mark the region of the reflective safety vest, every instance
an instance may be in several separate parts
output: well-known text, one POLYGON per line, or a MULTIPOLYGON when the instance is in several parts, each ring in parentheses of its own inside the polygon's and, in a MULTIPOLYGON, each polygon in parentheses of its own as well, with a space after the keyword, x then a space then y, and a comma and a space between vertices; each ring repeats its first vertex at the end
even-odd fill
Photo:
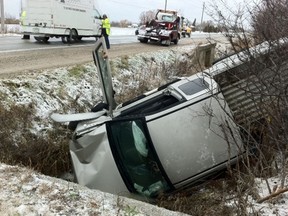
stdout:
POLYGON ((110 22, 108 18, 107 18, 103 20, 102 21, 102 28, 105 28, 106 30, 106 34, 109 35, 110 35, 110 22))
POLYGON ((20 19, 21 25, 24 25, 24 22, 26 18, 26 11, 24 11, 26 10, 22 11, 20 19))

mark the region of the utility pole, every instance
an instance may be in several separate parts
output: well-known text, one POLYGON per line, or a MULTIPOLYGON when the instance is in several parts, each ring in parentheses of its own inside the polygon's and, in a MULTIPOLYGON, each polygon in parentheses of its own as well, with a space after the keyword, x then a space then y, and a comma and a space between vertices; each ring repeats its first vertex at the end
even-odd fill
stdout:
POLYGON ((4 30, 4 0, 0 0, 1 15, 1 33, 4 34, 5 33, 4 30))
POLYGON ((203 6, 201 18, 201 31, 200 31, 201 33, 203 26, 202 28, 203 18, 205 6, 205 2, 203 2, 203 6))
POLYGON ((165 11, 166 13, 167 5, 167 0, 165 0, 165 11))

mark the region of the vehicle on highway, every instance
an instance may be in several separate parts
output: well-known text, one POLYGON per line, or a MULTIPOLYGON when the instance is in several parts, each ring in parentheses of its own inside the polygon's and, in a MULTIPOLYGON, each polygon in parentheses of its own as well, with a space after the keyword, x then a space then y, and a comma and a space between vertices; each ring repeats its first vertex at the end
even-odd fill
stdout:
POLYGON ((101 36, 101 16, 97 9, 96 9, 93 1, 81 0, 74 1, 60 0, 22 0, 21 7, 21 33, 24 35, 22 39, 29 39, 32 34, 37 41, 46 42, 51 38, 61 38, 63 43, 69 43, 80 40, 84 37, 95 37, 97 38, 101 36))
POLYGON ((188 27, 190 26, 186 26, 182 28, 181 34, 183 37, 187 37, 186 36, 190 38, 192 32, 192 28, 188 27))
POLYGON ((177 15, 177 11, 174 11, 158 9, 158 10, 154 19, 147 23, 147 24, 139 27, 137 34, 137 39, 142 43, 146 43, 149 41, 162 43, 160 44, 168 46, 172 43, 177 44, 180 38, 180 31, 179 33, 181 18, 177 15))
POLYGON ((207 73, 200 73, 181 79, 176 80, 115 107, 114 93, 112 83, 109 61, 104 41, 101 37, 96 43, 93 55, 101 83, 104 102, 91 110, 95 112, 66 115, 51 114, 51 118, 59 122, 71 121, 77 124, 70 145, 70 150, 76 181, 80 184, 92 188, 116 194, 120 194, 127 191, 150 197, 154 197, 160 193, 167 193, 190 185, 218 171, 226 168, 227 163, 234 164, 244 152, 243 144, 238 129, 231 118, 231 111, 225 102, 217 84, 207 73))

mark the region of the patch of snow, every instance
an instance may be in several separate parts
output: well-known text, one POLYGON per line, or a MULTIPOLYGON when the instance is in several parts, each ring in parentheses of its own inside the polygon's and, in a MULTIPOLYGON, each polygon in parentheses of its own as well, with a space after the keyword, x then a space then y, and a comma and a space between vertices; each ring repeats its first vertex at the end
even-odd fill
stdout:
POLYGON ((135 30, 137 29, 133 28, 125 28, 115 27, 111 27, 111 35, 119 36, 130 35, 135 35, 135 30))
MULTIPOLYGON (((75 113, 80 112, 75 107, 71 107, 71 103, 77 104, 77 107, 92 107, 103 99, 99 80, 95 65, 91 62, 78 69, 77 66, 47 70, 40 73, 31 73, 19 76, 12 79, 0 79, 0 90, 1 94, 5 95, 5 101, 2 101, 8 108, 10 103, 21 104, 26 104, 33 103, 36 109, 36 116, 42 119, 45 124, 49 123, 49 117, 52 112, 71 113, 75 113), (80 70, 75 72, 72 70, 80 70)), ((193 51, 194 45, 189 48, 185 47, 170 51, 160 51, 156 53, 150 53, 139 54, 129 58, 127 69, 120 68, 113 77, 113 81, 115 85, 115 91, 120 92, 122 88, 129 88, 137 86, 135 77, 141 77, 145 76, 150 77, 156 74, 151 74, 153 65, 158 67, 165 62, 167 67, 175 61, 175 58, 189 58, 185 53, 193 51), (123 80, 123 77, 130 77, 124 85, 118 80, 123 80)), ((112 59, 112 64, 121 68, 121 58, 112 59)), ((157 73, 156 78, 161 81, 162 77, 157 78, 157 73)), ((41 125, 36 126, 38 130, 41 125)))
POLYGON ((33 171, 26 168, 5 165, 0 163, 0 185, 1 189, 0 198, 0 215, 7 215, 32 216, 43 215, 47 216, 64 215, 79 215, 83 216, 98 215, 108 216, 123 215, 132 215, 143 216, 148 215, 171 216, 175 216, 186 215, 182 213, 170 211, 144 202, 129 198, 102 192, 97 190, 93 190, 76 184, 59 179, 41 175, 33 171))
MULTIPOLYGON (((0 194, 0 215, 7 215, 114 215, 185 215, 178 212, 173 212, 135 200, 90 189, 65 181, 41 175, 27 169, 0 164, 1 191, 0 194)), ((46 70, 40 73, 33 73, 27 74, 11 79, 0 79, 0 94, 6 97, 1 103, 9 108, 10 104, 26 104, 33 103, 36 109, 36 116, 40 118, 41 122, 34 122, 32 130, 36 132, 46 128, 52 127, 52 121, 48 116, 53 112, 72 113, 79 112, 75 106, 71 106, 73 103, 80 107, 85 107, 90 108, 102 99, 101 96, 100 85, 96 69, 91 56, 91 63, 85 64, 81 70, 81 73, 73 72, 73 67, 62 68, 46 70)), ((185 60, 189 55, 194 47, 182 47, 172 51, 162 51, 155 53, 148 53, 136 55, 129 58, 127 63, 129 67, 118 70, 113 79, 115 87, 115 91, 118 92, 127 87, 136 86, 133 76, 151 76, 151 67, 161 66, 164 61, 167 65, 175 60, 175 56, 180 59, 185 60), (120 81, 123 76, 129 77, 128 81, 124 84, 120 81)), ((251 204, 247 210, 252 213, 259 212, 263 215, 278 215, 283 216, 288 214, 287 201, 288 203, 288 195, 285 193, 278 198, 276 202, 267 201, 260 204, 249 195, 249 201, 251 204)), ((269 194, 266 183, 261 179, 256 179, 256 184, 260 197, 264 197, 269 194)), ((276 177, 268 179, 272 187, 279 184, 279 178, 276 177)), ((121 58, 113 59, 115 65, 121 65, 121 58)), ((226 205, 233 205, 236 201, 234 200, 226 205)), ((163 78, 153 74, 157 79, 161 80, 163 78)))
MULTIPOLYGON (((288 215, 288 207, 287 209, 288 203, 288 194, 287 192, 280 195, 275 198, 268 200, 263 203, 259 203, 255 202, 256 201, 251 198, 250 197, 251 202, 252 206, 251 204, 250 212, 252 212, 252 209, 258 211, 264 216, 276 215, 279 216, 284 216, 288 215)), ((281 181, 281 177, 280 176, 276 176, 267 179, 267 182, 263 179, 257 178, 255 179, 256 189, 259 194, 259 198, 260 196, 262 198, 267 196, 270 194, 269 192, 267 183, 268 183, 270 188, 275 191, 280 188, 281 181)), ((287 187, 288 185, 288 181, 286 177, 285 186, 287 187)))

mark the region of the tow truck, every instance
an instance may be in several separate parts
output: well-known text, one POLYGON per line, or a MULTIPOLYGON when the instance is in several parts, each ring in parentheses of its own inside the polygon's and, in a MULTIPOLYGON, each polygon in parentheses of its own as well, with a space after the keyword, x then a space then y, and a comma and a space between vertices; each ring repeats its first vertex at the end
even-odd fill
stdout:
POLYGON ((140 27, 138 32, 137 39, 142 43, 147 43, 148 41, 153 42, 158 42, 162 44, 163 45, 170 46, 171 42, 172 42, 177 45, 181 35, 180 32, 180 25, 181 19, 179 15, 178 17, 177 11, 170 10, 166 10, 158 9, 154 19, 151 20, 151 21, 140 27))

